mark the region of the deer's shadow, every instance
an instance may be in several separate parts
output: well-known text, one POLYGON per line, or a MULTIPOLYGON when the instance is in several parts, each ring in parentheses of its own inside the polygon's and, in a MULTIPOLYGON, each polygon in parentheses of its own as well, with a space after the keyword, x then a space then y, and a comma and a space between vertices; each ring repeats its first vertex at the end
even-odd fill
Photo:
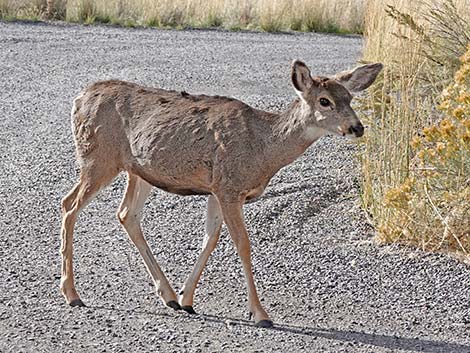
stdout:
MULTIPOLYGON (((226 325, 239 325, 249 327, 255 330, 269 330, 288 333, 296 335, 327 339, 345 342, 355 342, 377 347, 381 347, 393 350, 402 350, 416 352, 439 353, 466 353, 470 352, 470 345, 442 341, 414 338, 408 338, 391 335, 387 335, 346 330, 340 330, 332 328, 325 328, 291 325, 292 324, 275 323, 273 327, 268 329, 255 327, 252 321, 216 315, 204 314, 200 314, 192 315, 181 312, 181 315, 187 315, 187 318, 197 321, 203 321, 219 323, 226 325)), ((91 307, 95 309, 114 311, 113 310, 139 313, 154 316, 168 317, 172 316, 165 313, 160 313, 141 310, 136 310, 122 309, 103 307, 91 307)))

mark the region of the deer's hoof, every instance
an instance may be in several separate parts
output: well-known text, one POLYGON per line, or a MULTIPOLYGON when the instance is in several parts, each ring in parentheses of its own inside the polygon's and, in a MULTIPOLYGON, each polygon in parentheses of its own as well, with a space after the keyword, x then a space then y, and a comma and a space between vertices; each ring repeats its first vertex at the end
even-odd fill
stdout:
POLYGON ((273 321, 269 320, 261 320, 257 322, 256 321, 255 326, 258 327, 265 328, 269 328, 273 327, 273 321))
POLYGON ((176 311, 181 309, 181 306, 175 301, 173 300, 166 303, 166 307, 167 306, 175 310, 176 311))
POLYGON ((192 306, 182 306, 181 308, 185 311, 190 314, 196 314, 196 312, 193 308, 192 306))
POLYGON ((86 306, 82 301, 81 299, 75 299, 73 300, 68 304, 72 307, 84 307, 86 306))

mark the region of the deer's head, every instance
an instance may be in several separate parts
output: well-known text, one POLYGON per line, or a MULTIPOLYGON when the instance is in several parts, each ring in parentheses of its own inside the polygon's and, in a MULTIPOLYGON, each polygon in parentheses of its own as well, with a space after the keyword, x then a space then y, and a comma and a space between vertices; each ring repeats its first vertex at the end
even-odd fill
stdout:
POLYGON ((351 92, 359 92, 369 87, 375 80, 384 65, 377 63, 360 66, 350 71, 342 72, 332 77, 312 77, 309 68, 302 62, 297 60, 292 63, 292 82, 295 89, 306 109, 306 124, 313 126, 319 127, 330 132, 344 136, 361 137, 365 129, 353 110, 350 105, 352 98, 351 92))

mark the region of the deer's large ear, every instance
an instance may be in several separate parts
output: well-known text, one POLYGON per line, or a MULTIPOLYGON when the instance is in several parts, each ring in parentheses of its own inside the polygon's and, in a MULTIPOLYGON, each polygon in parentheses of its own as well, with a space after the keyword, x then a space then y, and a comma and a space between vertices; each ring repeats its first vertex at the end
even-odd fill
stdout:
POLYGON ((384 66, 380 63, 374 63, 361 66, 349 71, 345 71, 337 74, 333 77, 337 80, 343 85, 351 92, 358 92, 363 90, 369 87, 375 80, 384 66))
POLYGON ((292 83, 299 95, 305 92, 312 87, 313 83, 314 83, 309 69, 304 63, 296 59, 292 64, 292 68, 291 75, 292 83))

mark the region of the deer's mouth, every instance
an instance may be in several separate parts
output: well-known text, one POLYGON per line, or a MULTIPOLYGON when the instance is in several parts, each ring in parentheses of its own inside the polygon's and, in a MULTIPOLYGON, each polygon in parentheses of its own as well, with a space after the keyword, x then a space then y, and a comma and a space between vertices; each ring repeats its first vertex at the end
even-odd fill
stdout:
POLYGON ((344 137, 346 134, 342 127, 340 126, 338 126, 337 129, 338 134, 344 137))
POLYGON ((349 127, 338 126, 337 129, 338 134, 342 136, 347 136, 353 138, 358 138, 363 136, 364 132, 364 126, 360 123, 356 125, 347 126, 349 127))

